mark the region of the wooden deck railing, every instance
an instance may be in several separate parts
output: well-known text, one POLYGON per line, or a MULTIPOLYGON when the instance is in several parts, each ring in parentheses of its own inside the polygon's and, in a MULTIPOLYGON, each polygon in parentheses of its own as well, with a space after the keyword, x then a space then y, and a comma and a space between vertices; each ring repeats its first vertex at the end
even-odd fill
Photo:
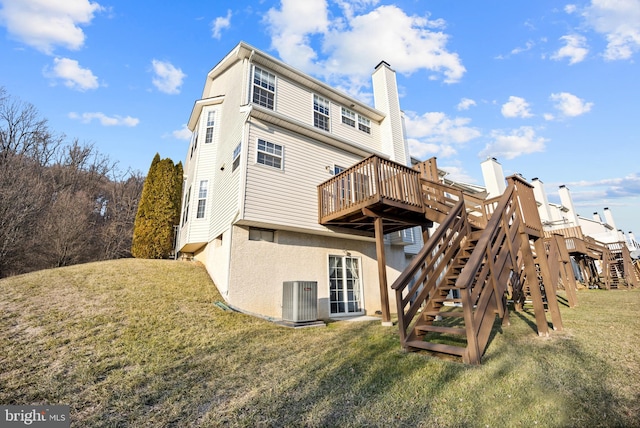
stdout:
POLYGON ((556 229, 548 230, 544 232, 546 238, 550 238, 555 234, 559 234, 564 236, 566 238, 574 238, 583 239, 584 237, 581 226, 574 226, 576 227, 571 227, 556 229))
POLYGON ((420 189, 419 172, 397 163, 374 156, 370 156, 359 163, 349 168, 318 186, 319 214, 319 221, 322 225, 331 220, 379 202, 422 209, 422 197, 420 189))
POLYGON ((483 228, 486 226, 488 217, 485 208, 485 201, 479 198, 464 193, 456 189, 441 183, 425 179, 421 179, 423 202, 427 218, 436 222, 441 223, 460 201, 463 201, 463 208, 466 210, 469 221, 477 228, 483 228))

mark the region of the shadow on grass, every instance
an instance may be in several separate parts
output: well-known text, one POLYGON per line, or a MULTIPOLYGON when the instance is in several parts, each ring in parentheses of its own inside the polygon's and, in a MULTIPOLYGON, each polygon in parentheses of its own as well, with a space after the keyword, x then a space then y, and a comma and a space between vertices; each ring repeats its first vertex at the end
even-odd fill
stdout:
POLYGON ((569 308, 570 306, 568 301, 565 297, 558 295, 557 296, 557 300, 559 304, 565 307, 569 308))

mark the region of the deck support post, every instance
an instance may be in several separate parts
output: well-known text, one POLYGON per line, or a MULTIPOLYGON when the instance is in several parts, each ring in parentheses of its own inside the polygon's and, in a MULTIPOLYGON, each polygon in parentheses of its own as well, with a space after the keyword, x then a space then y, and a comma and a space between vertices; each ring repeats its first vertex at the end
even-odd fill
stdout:
POLYGON ((379 285, 380 291, 382 318, 382 324, 386 326, 391 326, 392 324, 390 314, 387 279, 386 268, 386 260, 384 246, 384 236, 383 221, 382 217, 377 216, 374 219, 376 246, 376 251, 378 266, 379 285))

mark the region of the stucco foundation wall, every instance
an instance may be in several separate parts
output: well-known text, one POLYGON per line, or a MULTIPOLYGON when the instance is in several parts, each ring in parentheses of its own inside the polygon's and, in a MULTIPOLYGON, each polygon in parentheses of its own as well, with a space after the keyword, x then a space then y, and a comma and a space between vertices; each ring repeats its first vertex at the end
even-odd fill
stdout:
POLYGON ((203 251, 195 254, 194 258, 204 264, 209 274, 217 288, 225 300, 228 300, 229 272, 229 266, 231 251, 231 229, 229 229, 204 247, 203 251))
MULTIPOLYGON (((282 285, 284 281, 318 281, 318 318, 323 319, 329 318, 329 255, 345 255, 347 251, 350 256, 360 258, 363 293, 363 305, 366 313, 371 315, 381 309, 375 242, 345 239, 285 231, 275 231, 275 242, 249 241, 249 227, 235 226, 232 229, 232 240, 228 300, 232 305, 249 312, 276 318, 282 318, 282 285)), ((407 263, 407 259, 401 246, 385 246, 387 266, 388 286, 394 281, 407 263)), ((392 313, 396 312, 394 293, 389 289, 390 309, 392 313)))

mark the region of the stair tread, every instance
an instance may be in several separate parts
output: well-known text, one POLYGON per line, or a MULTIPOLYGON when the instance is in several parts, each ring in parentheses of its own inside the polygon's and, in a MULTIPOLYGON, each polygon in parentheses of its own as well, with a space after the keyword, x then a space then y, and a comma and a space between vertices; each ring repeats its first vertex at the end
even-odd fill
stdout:
POLYGON ((459 298, 450 298, 445 296, 443 297, 435 297, 431 299, 432 301, 441 303, 444 302, 448 302, 461 303, 463 299, 459 298))
POLYGON ((460 335, 466 335, 466 329, 458 327, 439 326, 433 325, 420 325, 415 327, 415 329, 422 332, 431 332, 444 333, 460 335))
POLYGON ((454 283, 451 284, 440 284, 438 285, 438 289, 445 290, 460 289, 465 288, 454 283))
POLYGON ((405 342, 405 346, 418 349, 422 349, 432 351, 444 353, 461 356, 465 354, 467 348, 456 346, 415 340, 405 342))
POLYGON ((422 313, 429 316, 455 317, 464 317, 464 312, 462 311, 426 311, 422 313))

